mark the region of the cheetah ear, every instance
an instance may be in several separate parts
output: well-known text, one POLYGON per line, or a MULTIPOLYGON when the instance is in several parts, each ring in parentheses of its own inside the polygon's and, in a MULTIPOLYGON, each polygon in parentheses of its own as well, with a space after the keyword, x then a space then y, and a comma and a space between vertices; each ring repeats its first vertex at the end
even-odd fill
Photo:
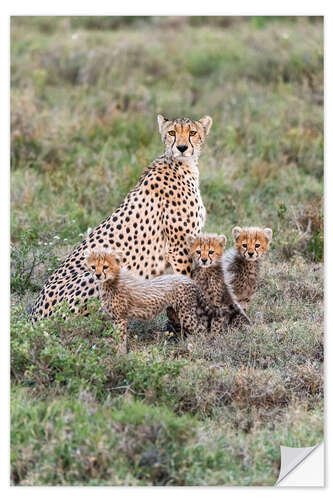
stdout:
POLYGON ((224 248, 226 246, 227 240, 226 236, 222 234, 219 236, 218 237, 218 241, 221 246, 222 247, 224 248))
POLYGON ((194 243, 196 239, 194 236, 190 235, 187 238, 187 242, 190 249, 194 243))
POLYGON ((265 228, 263 231, 263 232, 266 237, 269 243, 272 239, 272 229, 270 228, 265 228))
POLYGON ((83 255, 86 260, 88 259, 91 254, 91 251, 87 249, 84 253, 83 255))
POLYGON ((238 226, 237 226, 232 229, 232 234, 234 238, 235 242, 236 241, 241 233, 242 229, 238 226))
POLYGON ((123 255, 121 251, 116 251, 112 254, 115 256, 117 263, 121 264, 123 260, 123 255))
POLYGON ((206 135, 208 135, 209 132, 213 122, 212 118, 209 116, 207 115, 205 116, 199 120, 199 121, 203 127, 206 135))
POLYGON ((162 133, 163 127, 164 124, 169 121, 167 118, 160 114, 157 117, 158 124, 159 128, 159 132, 162 133))

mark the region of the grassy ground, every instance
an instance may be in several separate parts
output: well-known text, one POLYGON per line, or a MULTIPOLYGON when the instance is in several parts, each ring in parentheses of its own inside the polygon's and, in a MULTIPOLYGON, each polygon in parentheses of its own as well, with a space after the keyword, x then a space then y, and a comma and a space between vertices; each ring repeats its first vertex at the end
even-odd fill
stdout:
POLYGON ((12 319, 11 341, 12 403, 11 471, 13 484, 26 485, 151 485, 273 485, 279 474, 279 446, 311 446, 323 439, 323 226, 322 203, 323 181, 323 31, 321 19, 296 18, 13 18, 12 23, 12 125, 11 129, 12 319), (201 192, 207 211, 207 229, 226 233, 231 245, 231 227, 248 224, 273 227, 273 243, 263 270, 261 287, 250 310, 254 325, 213 338, 192 337, 175 342, 160 333, 164 318, 147 325, 132 323, 129 355, 115 356, 116 331, 101 318, 93 302, 91 317, 64 322, 59 316, 33 326, 26 320, 25 309, 33 300, 48 275, 88 230, 114 211, 147 164, 163 151, 157 130, 156 113, 163 112, 171 117, 212 115, 214 122, 200 161, 201 192))

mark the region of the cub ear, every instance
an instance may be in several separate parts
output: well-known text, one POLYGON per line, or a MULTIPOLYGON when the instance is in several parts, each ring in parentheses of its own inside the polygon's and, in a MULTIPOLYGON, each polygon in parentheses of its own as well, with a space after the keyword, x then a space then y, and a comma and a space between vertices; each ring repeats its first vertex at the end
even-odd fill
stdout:
POLYGON ((238 226, 237 226, 232 229, 232 234, 235 241, 236 241, 241 233, 242 229, 238 226))
POLYGON ((220 245, 224 248, 226 246, 227 240, 226 236, 222 234, 218 237, 218 241, 220 245))
POLYGON ((212 118, 209 116, 207 115, 205 116, 199 120, 199 121, 203 127, 206 135, 208 135, 209 132, 213 122, 212 118))
POLYGON ((90 256, 91 254, 91 251, 90 250, 86 250, 83 255, 86 261, 90 256))
POLYGON ((122 252, 117 250, 117 251, 114 252, 115 260, 116 258, 117 263, 121 264, 123 260, 123 256, 122 252))
POLYGON ((265 228, 263 231, 263 232, 266 237, 269 243, 272 239, 272 229, 270 228, 265 228))
POLYGON ((162 134, 163 125, 167 122, 169 121, 166 117, 160 114, 157 117, 158 125, 160 134, 161 132, 162 134))
POLYGON ((194 243, 196 239, 197 238, 192 235, 188 235, 190 236, 187 236, 187 242, 190 249, 194 243))

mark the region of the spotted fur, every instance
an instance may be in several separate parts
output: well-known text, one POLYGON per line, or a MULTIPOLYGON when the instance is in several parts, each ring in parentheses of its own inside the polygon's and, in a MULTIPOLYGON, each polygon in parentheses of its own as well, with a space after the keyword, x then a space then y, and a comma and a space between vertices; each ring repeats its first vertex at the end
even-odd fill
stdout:
POLYGON ((206 116, 197 122, 186 118, 170 120, 159 114, 158 123, 162 140, 165 145, 165 153, 150 164, 140 178, 137 184, 128 194, 117 210, 92 230, 86 238, 68 256, 60 266, 48 279, 36 300, 31 313, 32 318, 36 319, 51 315, 55 306, 65 299, 69 301, 71 312, 84 311, 84 306, 90 297, 98 297, 98 289, 96 280, 86 269, 84 261, 85 251, 114 248, 122 251, 124 264, 129 271, 135 275, 147 279, 162 274, 169 263, 177 274, 190 275, 192 267, 186 244, 186 236, 197 235, 203 227, 205 218, 205 209, 200 195, 198 163, 201 148, 212 123, 212 119, 206 116))
POLYGON ((179 275, 165 275, 148 280, 137 278, 122 266, 121 257, 117 251, 107 250, 109 251, 92 251, 87 255, 86 264, 89 272, 94 278, 98 284, 100 298, 102 307, 110 316, 114 323, 121 328, 121 349, 126 351, 126 335, 128 319, 133 318, 144 320, 152 319, 168 307, 172 307, 181 319, 184 329, 190 333, 196 333, 204 329, 197 314, 200 291, 190 277, 179 275))
POLYGON ((258 287, 261 263, 269 247, 272 237, 272 230, 269 228, 262 229, 257 227, 249 227, 241 228, 237 226, 232 231, 235 242, 235 247, 227 251, 222 260, 222 264, 227 282, 229 283, 240 304, 245 311, 247 310, 251 299, 258 287))
POLYGON ((192 237, 188 237, 189 247, 189 253, 194 262, 194 267, 191 274, 192 278, 199 288, 204 297, 206 303, 211 308, 209 319, 211 323, 210 329, 212 333, 220 333, 236 316, 240 316, 248 323, 250 322, 248 318, 238 302, 236 297, 232 290, 231 286, 225 281, 222 265, 222 258, 227 239, 224 235, 208 234, 203 234, 196 238, 192 237))

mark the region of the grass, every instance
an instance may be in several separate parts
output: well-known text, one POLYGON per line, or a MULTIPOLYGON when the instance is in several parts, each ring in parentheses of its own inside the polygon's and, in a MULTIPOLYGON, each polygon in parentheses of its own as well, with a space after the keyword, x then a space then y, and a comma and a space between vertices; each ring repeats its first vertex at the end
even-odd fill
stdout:
POLYGON ((274 485, 279 473, 280 446, 312 446, 323 439, 323 104, 323 19, 299 17, 203 18, 13 17, 11 35, 11 241, 11 377, 11 480, 14 485, 274 485), (212 115, 214 123, 200 159, 200 188, 207 211, 207 231, 225 232, 231 246, 231 230, 234 225, 256 225, 273 227, 273 242, 262 272, 261 285, 249 312, 254 324, 218 337, 190 337, 176 342, 162 333, 164 316, 148 324, 132 322, 129 355, 116 356, 117 331, 105 320, 92 300, 90 317, 62 319, 61 313, 32 327, 24 312, 58 263, 84 235, 117 207, 147 164, 164 151, 157 131, 156 115, 162 111, 172 117, 212 115))

